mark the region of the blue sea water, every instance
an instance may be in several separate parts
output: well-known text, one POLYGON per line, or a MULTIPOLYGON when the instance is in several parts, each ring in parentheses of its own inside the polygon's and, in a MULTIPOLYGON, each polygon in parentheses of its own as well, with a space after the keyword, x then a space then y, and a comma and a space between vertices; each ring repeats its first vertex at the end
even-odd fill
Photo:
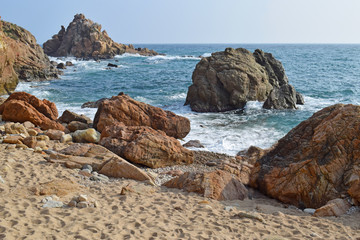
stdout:
POLYGON ((170 44, 163 45, 139 45, 134 47, 147 47, 166 54, 166 56, 145 57, 126 54, 101 62, 77 60, 73 58, 51 58, 57 62, 72 61, 75 66, 66 69, 60 79, 44 82, 24 82, 19 84, 16 91, 26 91, 40 98, 45 98, 56 103, 60 114, 66 109, 93 117, 97 109, 81 109, 81 105, 85 102, 116 95, 120 92, 124 92, 137 100, 172 111, 191 119, 191 131, 183 142, 196 139, 201 141, 209 151, 213 151, 227 153, 232 155, 253 145, 264 148, 269 147, 282 137, 290 130, 302 121, 308 118, 315 112, 327 106, 337 103, 345 103, 360 104, 360 45, 322 45, 288 44, 170 44), (296 89, 304 95, 306 104, 297 110, 265 110, 261 108, 262 103, 256 102, 249 102, 244 113, 200 113, 192 112, 188 106, 184 106, 187 91, 192 82, 191 77, 196 64, 200 61, 200 56, 210 56, 211 52, 222 51, 227 47, 242 47, 252 51, 258 48, 271 53, 282 62, 290 82, 296 89), (120 68, 105 69, 108 63, 118 64, 120 68))

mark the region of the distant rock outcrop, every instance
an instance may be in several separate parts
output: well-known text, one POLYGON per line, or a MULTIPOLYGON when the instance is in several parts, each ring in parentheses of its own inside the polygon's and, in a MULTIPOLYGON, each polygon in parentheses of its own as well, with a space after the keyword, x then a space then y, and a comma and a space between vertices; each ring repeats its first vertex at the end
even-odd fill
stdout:
POLYGON ((355 204, 359 205, 360 201, 360 169, 360 106, 338 104, 323 109, 301 123, 293 129, 275 145, 272 149, 256 162, 254 167, 250 176, 250 185, 258 189, 269 196, 280 200, 286 203, 292 204, 304 208, 317 208, 325 205, 328 201, 346 196, 350 196, 355 204))
POLYGON ((48 57, 44 53, 43 49, 37 44, 34 36, 26 30, 14 24, 0 20, 0 95, 8 94, 15 90, 19 80, 29 81, 36 80, 45 80, 55 78, 57 78, 60 71, 50 64, 48 57))
POLYGON ((116 55, 120 55, 127 52, 132 53, 137 53, 141 55, 150 56, 158 55, 158 53, 152 50, 146 48, 140 49, 136 49, 131 45, 126 45, 114 42, 108 35, 105 30, 101 31, 101 25, 85 18, 84 14, 76 14, 73 20, 66 29, 62 25, 60 31, 49 40, 44 43, 43 46, 45 53, 51 56, 73 56, 78 58, 91 59, 105 59, 112 58, 116 55))
POLYGON ((193 83, 189 88, 185 104, 190 106, 193 111, 202 112, 222 112, 242 108, 246 105, 247 101, 266 101, 271 94, 271 96, 264 108, 288 109, 292 109, 296 108, 296 92, 293 87, 289 85, 288 80, 281 62, 275 59, 270 53, 266 53, 258 49, 254 53, 242 48, 237 49, 227 48, 226 51, 213 53, 212 56, 204 58, 198 63, 192 77, 193 83))

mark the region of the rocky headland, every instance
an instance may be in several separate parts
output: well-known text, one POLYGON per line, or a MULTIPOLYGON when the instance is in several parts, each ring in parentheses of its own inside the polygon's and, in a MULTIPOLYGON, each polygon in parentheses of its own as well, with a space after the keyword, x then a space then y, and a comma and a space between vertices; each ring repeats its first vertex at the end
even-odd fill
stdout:
POLYGON ((205 57, 197 64, 192 76, 193 83, 189 88, 185 104, 190 106, 193 111, 200 112, 222 112, 244 108, 248 101, 265 101, 263 108, 270 109, 296 109, 296 104, 305 104, 302 97, 289 82, 281 62, 274 58, 271 53, 267 53, 257 49, 252 53, 245 49, 241 48, 237 49, 228 48, 224 50, 226 51, 213 53, 210 57, 205 57))
POLYGON ((72 56, 83 59, 108 59, 112 58, 116 55, 120 55, 126 53, 138 54, 146 56, 153 56, 159 54, 153 50, 150 50, 146 48, 136 48, 132 45, 127 45, 114 42, 108 35, 106 31, 101 29, 101 25, 85 18, 84 14, 76 14, 72 22, 67 27, 61 26, 61 30, 50 39, 43 44, 44 51, 47 55, 57 57, 63 57, 72 56))
POLYGON ((14 24, 1 20, 0 23, 0 95, 8 94, 14 91, 19 81, 26 81, 47 80, 57 78, 61 72, 52 65, 41 47, 37 43, 35 37, 28 31, 14 24))

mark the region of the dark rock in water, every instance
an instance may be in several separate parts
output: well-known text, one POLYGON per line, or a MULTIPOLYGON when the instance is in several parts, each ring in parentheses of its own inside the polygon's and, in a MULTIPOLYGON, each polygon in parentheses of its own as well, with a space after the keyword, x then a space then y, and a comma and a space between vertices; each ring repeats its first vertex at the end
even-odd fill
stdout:
POLYGON ((26 81, 49 80, 54 78, 58 78, 58 74, 62 73, 52 66, 48 58, 44 53, 43 49, 38 45, 34 36, 26 30, 14 24, 0 20, 0 95, 11 94, 15 89, 20 79, 21 80, 26 81))
POLYGON ((66 64, 64 65, 69 66, 73 66, 73 63, 70 61, 66 61, 66 64))
POLYGON ((103 101, 109 99, 107 98, 102 98, 94 102, 87 102, 83 104, 82 104, 81 108, 98 108, 99 106, 103 101))
POLYGON ((296 96, 296 92, 294 87, 290 85, 284 85, 279 88, 274 88, 270 93, 267 99, 263 104, 263 108, 268 109, 296 109, 296 103, 297 101, 296 96))
POLYGON ((244 108, 248 101, 265 101, 274 88, 280 88, 283 86, 288 86, 288 80, 281 62, 275 59, 270 53, 266 53, 260 50, 256 50, 252 53, 245 49, 241 48, 237 49, 227 48, 226 51, 213 53, 211 57, 205 57, 200 60, 195 69, 192 77, 193 83, 189 88, 185 104, 190 106, 193 111, 202 112, 221 112, 244 108))
POLYGON ((190 148, 188 147, 197 148, 205 148, 200 142, 199 140, 191 140, 186 143, 182 145, 184 146, 182 147, 186 147, 190 148))
POLYGON ((296 92, 296 104, 300 105, 304 105, 305 103, 304 99, 302 95, 303 94, 301 94, 298 92, 296 92))
POLYGON ((154 51, 146 49, 139 51, 135 50, 132 45, 126 45, 114 42, 108 35, 106 31, 101 29, 101 25, 85 18, 84 14, 76 14, 73 20, 66 29, 62 25, 59 32, 43 44, 44 52, 51 56, 74 56, 83 59, 107 59, 112 58, 116 55, 120 55, 127 52, 150 56, 159 54, 154 51))
POLYGON ((343 194, 348 195, 359 205, 360 201, 360 173, 359 169, 360 163, 360 106, 338 104, 323 109, 317 112, 311 117, 301 123, 293 129, 284 137, 275 144, 272 149, 256 162, 250 177, 250 185, 271 197, 290 204, 303 208, 318 208, 324 205, 329 201, 338 198, 342 198, 343 194))
POLYGON ((58 69, 66 69, 66 67, 64 63, 59 63, 57 66, 58 69))
POLYGON ((110 63, 109 62, 107 66, 109 67, 113 67, 117 68, 118 66, 118 65, 110 63))

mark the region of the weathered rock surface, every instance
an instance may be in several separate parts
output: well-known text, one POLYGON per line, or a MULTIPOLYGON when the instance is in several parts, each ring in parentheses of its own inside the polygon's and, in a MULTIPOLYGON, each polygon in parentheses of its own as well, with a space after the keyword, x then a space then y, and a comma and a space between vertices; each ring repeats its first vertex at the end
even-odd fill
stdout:
POLYGON ((8 94, 14 91, 20 79, 26 81, 39 80, 49 80, 47 79, 57 78, 60 71, 56 70, 50 63, 49 59, 44 53, 42 48, 37 44, 34 36, 26 30, 14 24, 0 20, 0 95, 8 94))
POLYGON ((201 194, 205 197, 211 198, 217 200, 241 200, 245 199, 248 195, 247 190, 243 184, 229 173, 221 170, 215 170, 217 171, 202 173, 188 172, 163 184, 165 186, 171 188, 177 188, 182 189, 189 192, 196 192, 201 194))
POLYGON ((199 140, 191 140, 186 143, 182 145, 184 146, 182 147, 193 148, 205 148, 204 145, 203 146, 199 140))
MULTIPOLYGON (((197 64, 192 77, 193 83, 189 88, 185 104, 190 106, 193 111, 202 112, 221 112, 243 108, 247 101, 265 101, 272 90, 284 86, 289 86, 288 80, 281 62, 275 59, 270 53, 266 53, 260 50, 256 50, 252 53, 245 49, 241 48, 237 49, 227 48, 225 51, 213 53, 212 56, 204 58, 197 64)), ((294 101, 292 108, 296 107, 296 98, 294 101)))
POLYGON ((181 146, 180 142, 174 138, 167 136, 164 132, 143 126, 133 126, 115 125, 107 127, 102 131, 101 136, 100 144, 118 155, 131 162, 141 164, 153 168, 155 168, 176 165, 191 164, 193 161, 193 153, 185 148, 181 146))
POLYGON ((187 118, 177 115, 170 111, 166 111, 160 108, 149 105, 135 100, 125 94, 120 93, 120 94, 102 102, 99 107, 96 113, 93 125, 100 132, 102 132, 106 126, 111 126, 118 123, 122 123, 128 126, 148 126, 156 130, 162 130, 169 136, 177 138, 184 138, 190 131, 190 122, 187 118))
POLYGON ((28 121, 40 127, 44 130, 51 129, 57 129, 63 131, 65 128, 59 123, 55 121, 58 115, 57 109, 54 103, 47 100, 40 100, 34 96, 30 94, 23 92, 17 92, 12 94, 0 107, 0 114, 2 114, 2 119, 6 121, 18 122, 22 123, 28 121))
POLYGON ((331 216, 336 216, 338 217, 347 213, 351 206, 346 200, 337 198, 337 199, 330 200, 327 204, 315 210, 314 216, 320 217, 331 216))
POLYGON ((82 104, 81 108, 98 108, 103 101, 109 98, 102 98, 98 100, 93 102, 87 102, 83 104, 82 104))
POLYGON ((76 14, 73 20, 65 30, 65 26, 61 26, 61 30, 50 39, 43 44, 44 52, 51 56, 73 56, 79 58, 105 59, 112 58, 116 55, 122 54, 126 52, 136 53, 149 56, 158 55, 155 51, 141 51, 135 50, 133 46, 116 43, 110 38, 105 30, 101 32, 101 25, 85 18, 84 14, 76 14))
POLYGON ((263 105, 263 108, 268 109, 296 109, 297 97, 298 93, 296 93, 295 89, 293 86, 289 85, 284 85, 279 88, 273 88, 263 105))
POLYGON ((69 124, 71 122, 75 121, 82 122, 87 124, 91 124, 92 122, 92 120, 86 116, 82 114, 80 115, 76 113, 72 112, 68 110, 65 110, 62 115, 58 120, 58 121, 62 123, 66 123, 69 124))
POLYGON ((96 129, 90 128, 88 129, 82 130, 78 130, 74 132, 72 136, 74 141, 78 143, 98 143, 100 140, 100 133, 95 130, 96 129))
POLYGON ((256 188, 268 195, 281 201, 301 207, 314 208, 318 208, 322 206, 332 199, 339 198, 343 195, 349 194, 353 199, 359 202, 359 194, 352 189, 359 189, 360 169, 360 106, 338 104, 323 109, 315 114, 307 120, 301 123, 293 129, 275 145, 273 149, 257 161, 251 174, 250 185, 256 188))

